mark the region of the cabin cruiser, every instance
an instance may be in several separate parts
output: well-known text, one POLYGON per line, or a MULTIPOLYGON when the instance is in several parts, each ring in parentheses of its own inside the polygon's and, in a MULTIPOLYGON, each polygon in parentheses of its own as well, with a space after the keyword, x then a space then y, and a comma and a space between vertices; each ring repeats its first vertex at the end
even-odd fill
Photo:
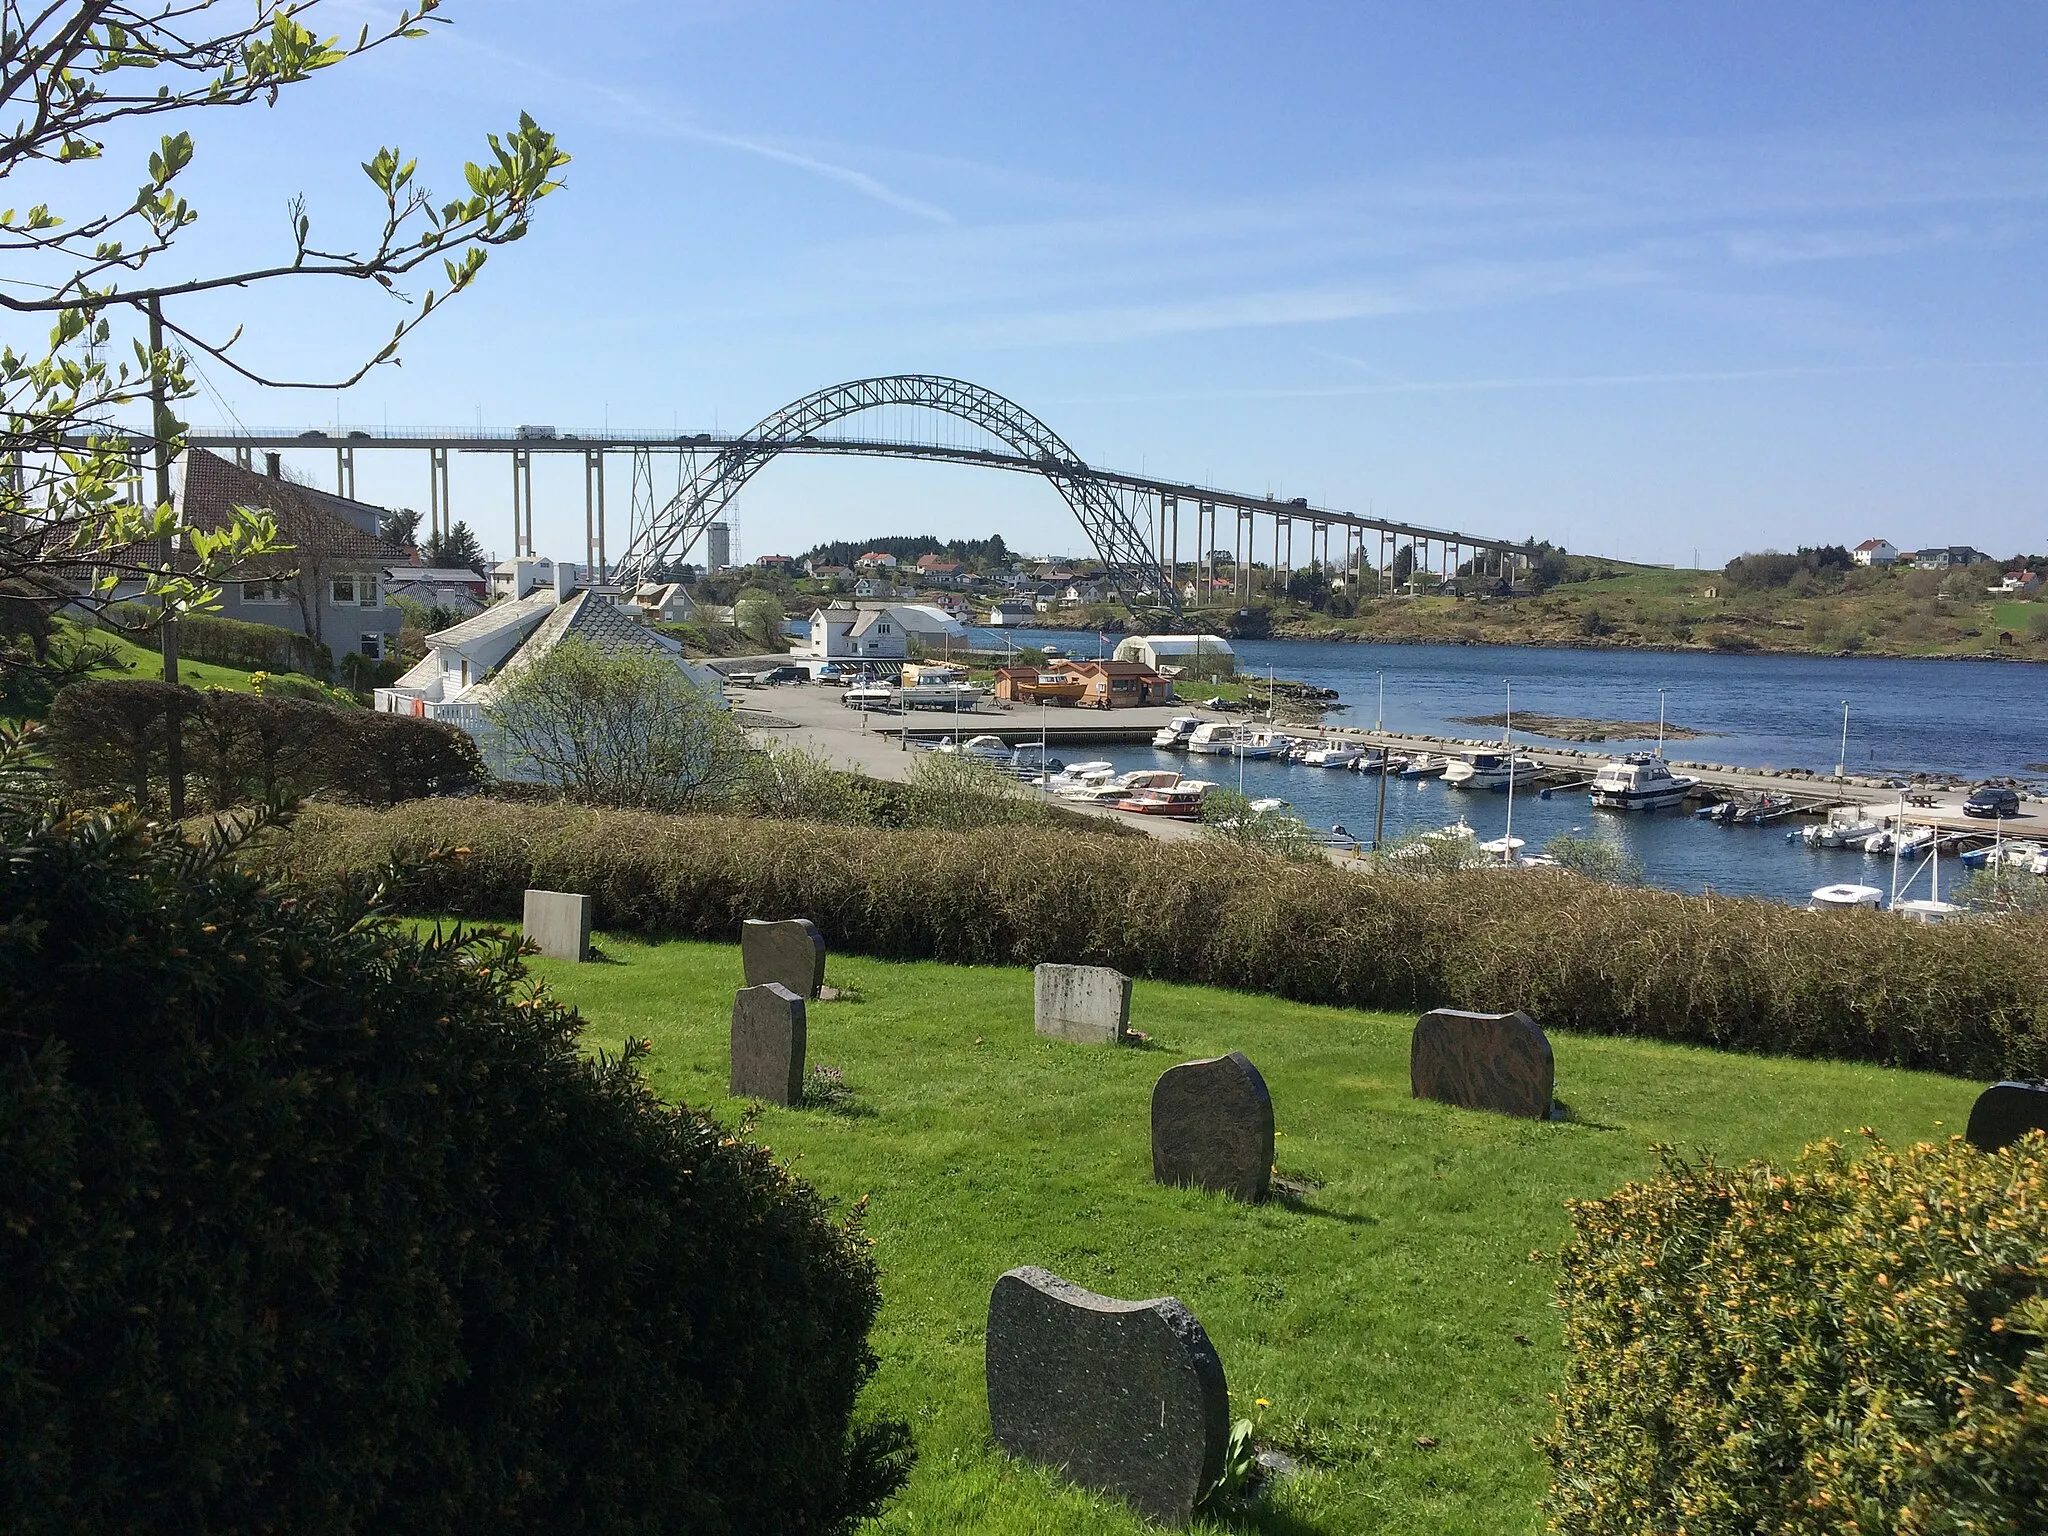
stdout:
POLYGON ((1185 743, 1187 751, 1197 754, 1229 754, 1235 750, 1243 733, 1239 725, 1226 721, 1203 721, 1191 732, 1185 743))
POLYGON ((1194 820, 1201 818, 1203 798, 1213 785, 1206 780, 1184 780, 1167 788, 1140 790, 1116 803, 1116 808, 1130 813, 1162 816, 1175 819, 1194 820))
POLYGON ((1050 793, 1061 795, 1070 790, 1107 783, 1116 775, 1115 764, 1106 760, 1094 760, 1070 765, 1046 778, 1044 786, 1050 793))
POLYGON ((1189 739, 1203 723, 1199 716, 1184 715, 1174 717, 1157 731, 1152 739, 1152 746, 1159 750, 1181 750, 1187 748, 1189 739))
POLYGON ((1390 759, 1382 748, 1362 748, 1359 756, 1349 765, 1351 772, 1379 774, 1395 770, 1396 765, 1405 766, 1405 759, 1390 759))
MULTIPOLYGON (((986 734, 972 737, 956 749, 959 755, 979 761, 1008 763, 1012 757, 1012 751, 1000 737, 986 734)), ((949 750, 943 746, 940 750, 949 750)))
POLYGON ((1142 769, 1124 773, 1100 782, 1083 785, 1061 792, 1058 797, 1071 803, 1114 805, 1143 791, 1171 788, 1180 782, 1181 775, 1172 770, 1142 769))
POLYGON ((1696 778, 1672 775, 1662 758, 1649 754, 1636 754, 1605 764, 1594 777, 1589 790, 1590 801, 1595 808, 1630 811, 1659 809, 1680 803, 1697 783, 1696 778))
POLYGON ((1509 752, 1475 749, 1462 752, 1448 759, 1443 770, 1444 781, 1448 787, 1470 790, 1494 790, 1507 788, 1513 776, 1527 776, 1539 771, 1539 765, 1529 758, 1512 756, 1509 752))
POLYGON ((1355 744, 1333 741, 1318 745, 1308 745, 1299 759, 1305 766, 1346 769, 1353 769, 1365 754, 1363 748, 1355 744))
POLYGON ((1398 777, 1405 779, 1419 779, 1445 773, 1447 759, 1422 752, 1407 758, 1398 770, 1398 777))

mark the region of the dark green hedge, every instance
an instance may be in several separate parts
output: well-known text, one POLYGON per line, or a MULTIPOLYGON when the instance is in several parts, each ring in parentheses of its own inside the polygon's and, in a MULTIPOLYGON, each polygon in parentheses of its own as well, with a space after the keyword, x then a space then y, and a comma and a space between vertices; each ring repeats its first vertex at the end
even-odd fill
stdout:
MULTIPOLYGON (((218 614, 188 613, 178 620, 178 648, 181 658, 245 670, 292 671, 327 679, 334 673, 330 647, 300 632, 276 626, 227 618, 218 614)), ((122 605, 112 616, 140 627, 155 624, 155 612, 139 605, 122 605)))
POLYGON ((2048 1516, 2048 1143, 2039 1137, 1989 1156, 1958 1140, 1897 1153, 1878 1145, 1857 1161, 1827 1143, 1787 1172, 1756 1164, 1734 1172, 1668 1161, 1663 1177, 1577 1206, 1561 1284, 1570 1365, 1547 1451, 1553 1465, 1552 1529, 1566 1536, 1828 1536, 2041 1531, 2048 1516))
POLYGON ((2048 1070, 2048 922, 2036 917, 1924 927, 1866 913, 1831 922, 1773 903, 1609 887, 1560 872, 1478 872, 1429 878, 1292 864, 1214 844, 1096 837, 1018 826, 966 833, 856 828, 757 818, 682 818, 481 800, 421 801, 379 815, 324 808, 301 817, 273 855, 323 882, 359 875, 440 846, 467 847, 466 858, 432 866, 403 897, 414 911, 513 919, 528 885, 591 893, 599 925, 621 931, 730 940, 743 916, 810 916, 842 951, 986 964, 1095 963, 1152 976, 1356 1007, 1525 1009, 1547 1027, 1692 1042, 1721 1048, 1872 1062, 1989 1077, 2048 1070))
POLYGON ((802 1534, 838 1530, 875 1505, 900 1474, 899 1430, 849 1430, 879 1296, 866 1241, 746 1138, 656 1100, 626 1057, 588 1061, 576 1048, 577 1019, 525 981, 510 940, 417 939, 340 902, 275 890, 119 816, 84 816, 8 836, 0 883, 0 1529, 17 1536, 192 1532, 802 1534))
POLYGON ((319 795, 375 806, 474 789, 486 774, 472 737, 443 723, 297 699, 177 687, 155 680, 77 682, 58 694, 50 710, 46 743, 61 782, 78 796, 143 805, 162 803, 167 775, 168 726, 174 711, 181 724, 188 795, 196 806, 219 810, 254 802, 319 795))

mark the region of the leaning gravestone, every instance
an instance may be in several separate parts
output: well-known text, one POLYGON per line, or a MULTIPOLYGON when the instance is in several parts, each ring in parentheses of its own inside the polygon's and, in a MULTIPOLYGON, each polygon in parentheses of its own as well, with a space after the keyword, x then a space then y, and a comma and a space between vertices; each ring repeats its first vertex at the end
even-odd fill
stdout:
POLYGON ((1456 1106, 1535 1118, 1547 1118, 1553 1106, 1555 1082, 1553 1052, 1542 1030, 1523 1013, 1488 1014, 1438 1008, 1421 1017, 1411 1040, 1411 1087, 1413 1096, 1456 1106))
POLYGON ((522 936, 536 945, 542 955, 582 962, 588 959, 593 901, 589 895, 529 889, 524 892, 522 936))
POLYGON ((1127 1302, 1098 1295, 1036 1267, 1021 1267, 1001 1275, 991 1295, 986 1336, 986 1385, 993 1436, 1009 1455, 1049 1466, 1079 1485, 1123 1499, 1152 1519, 1180 1525, 1190 1520, 1197 1502, 1221 1474, 1229 1427, 1228 1394, 1220 1360, 1198 1320, 1175 1298, 1127 1302))
POLYGON ((1982 1151, 1991 1152, 2002 1150, 2032 1130, 2048 1130, 2048 1083, 2025 1081, 2002 1081, 1986 1089, 1973 1104, 1966 1130, 1967 1140, 1982 1151))
POLYGON ((1155 1181, 1169 1185, 1190 1185, 1252 1203, 1266 1198, 1274 1153, 1274 1114, 1268 1090, 1258 1069, 1239 1051, 1224 1056, 1182 1063, 1167 1070, 1156 1083, 1152 1101, 1152 1150, 1155 1181))
POLYGON ((731 1021, 729 1094, 734 1097, 759 1099, 787 1107, 801 1100, 806 1045, 806 1011, 803 999, 777 982, 739 989, 735 995, 731 1021))
POLYGON ((804 999, 816 999, 823 984, 826 960, 826 944, 818 927, 808 919, 770 920, 746 919, 742 923, 741 944, 744 975, 748 987, 776 982, 804 999))
POLYGON ((1115 970, 1103 967, 1041 964, 1034 969, 1034 1025, 1038 1034, 1077 1043, 1120 1043, 1128 1027, 1132 981, 1115 970))

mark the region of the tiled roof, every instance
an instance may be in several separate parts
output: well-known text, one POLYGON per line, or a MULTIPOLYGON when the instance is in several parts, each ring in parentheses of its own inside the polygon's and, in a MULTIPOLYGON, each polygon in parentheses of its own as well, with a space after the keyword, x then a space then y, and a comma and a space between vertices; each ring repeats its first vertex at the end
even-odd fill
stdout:
POLYGON ((556 606, 552 588, 543 588, 515 601, 500 602, 457 624, 427 637, 431 643, 459 648, 513 629, 539 624, 556 606))
POLYGON ((660 655, 680 656, 682 646, 649 630, 637 617, 608 600, 585 589, 566 600, 546 618, 505 665, 490 686, 499 686, 539 660, 571 636, 588 642, 600 651, 610 654, 636 649, 660 655))
POLYGON ((332 507, 356 505, 372 516, 383 510, 334 497, 244 468, 201 448, 186 450, 178 512, 182 525, 216 532, 229 526, 231 507, 268 511, 276 522, 280 539, 293 548, 251 564, 252 569, 272 571, 294 570, 307 555, 318 555, 332 561, 382 568, 407 562, 407 550, 359 527, 332 507))

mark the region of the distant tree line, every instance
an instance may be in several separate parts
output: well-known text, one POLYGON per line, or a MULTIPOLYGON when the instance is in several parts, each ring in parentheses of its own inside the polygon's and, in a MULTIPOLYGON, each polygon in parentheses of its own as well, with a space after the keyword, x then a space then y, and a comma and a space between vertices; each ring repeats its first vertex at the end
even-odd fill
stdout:
POLYGON ((1843 545, 1803 547, 1790 554, 1770 550, 1739 555, 1724 567, 1725 584, 1733 591, 1760 590, 1790 586, 1802 573, 1813 577, 1828 571, 1846 572, 1855 568, 1854 558, 1843 545))
POLYGON ((932 536, 883 537, 863 541, 831 540, 816 546, 803 557, 823 564, 851 567, 861 555, 871 552, 889 554, 902 563, 913 563, 922 555, 935 554, 977 569, 992 569, 1008 566, 1012 557, 1001 535, 994 535, 986 539, 957 539, 942 541, 932 536))

